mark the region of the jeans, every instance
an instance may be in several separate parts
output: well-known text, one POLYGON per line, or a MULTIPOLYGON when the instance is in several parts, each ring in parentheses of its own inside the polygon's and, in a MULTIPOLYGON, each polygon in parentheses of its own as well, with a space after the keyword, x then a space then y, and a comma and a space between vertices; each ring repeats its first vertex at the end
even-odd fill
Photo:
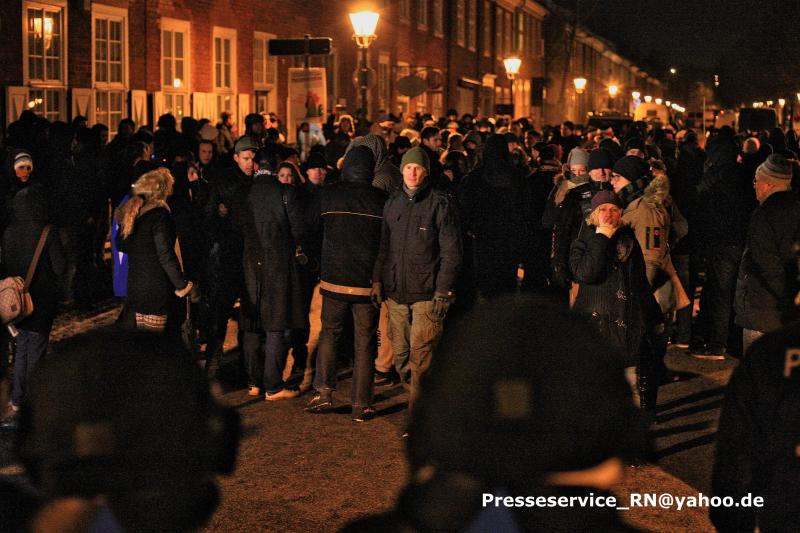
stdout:
POLYGON ((379 318, 379 310, 374 307, 372 303, 354 303, 323 296, 322 315, 322 327, 318 347, 317 366, 314 387, 319 393, 328 393, 336 388, 337 375, 336 371, 337 353, 348 314, 352 314, 354 339, 354 357, 352 395, 351 403, 353 408, 361 408, 369 406, 372 401, 372 387, 374 375, 374 363, 377 353, 377 330, 379 318))
POLYGON ((729 332, 732 325, 733 313, 733 306, 738 270, 743 250, 743 246, 735 245, 719 245, 709 247, 706 257, 706 278, 701 297, 698 321, 699 329, 699 335, 695 335, 695 339, 704 341, 709 350, 722 352, 728 344, 729 332))
POLYGON ((388 298, 389 322, 393 351, 395 355, 395 367, 402 378, 410 373, 411 388, 409 399, 409 409, 419 394, 420 381, 429 369, 434 351, 443 332, 443 318, 435 317, 432 313, 433 302, 429 300, 417 302, 411 305, 399 304, 388 298))
POLYGON ((393 366, 394 356, 391 344, 391 340, 389 331, 388 314, 388 304, 385 303, 381 305, 378 332, 378 355, 375 364, 376 370, 385 373, 390 371, 393 366))
POLYGON ((17 406, 21 405, 26 398, 30 378, 38 361, 45 355, 49 339, 49 333, 45 334, 27 330, 19 329, 19 334, 16 338, 16 349, 14 367, 14 378, 12 398, 12 403, 17 406))
POLYGON ((288 338, 291 330, 281 330, 277 331, 268 331, 264 333, 246 331, 242 333, 242 350, 248 375, 249 385, 253 386, 264 387, 268 393, 272 394, 278 392, 284 388, 283 373, 288 355, 288 338))

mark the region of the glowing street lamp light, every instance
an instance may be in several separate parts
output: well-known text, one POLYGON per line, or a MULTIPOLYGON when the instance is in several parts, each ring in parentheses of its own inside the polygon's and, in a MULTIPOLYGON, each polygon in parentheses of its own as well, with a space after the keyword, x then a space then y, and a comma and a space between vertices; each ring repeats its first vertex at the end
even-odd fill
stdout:
POLYGON ((644 98, 645 102, 650 103, 652 100, 652 96, 648 95, 647 94, 644 98))
POLYGON ((632 98, 635 100, 639 100, 641 96, 641 93, 638 91, 634 91, 630 94, 632 94, 632 98))
POLYGON ((670 74, 674 75, 677 74, 677 69, 674 67, 673 67, 669 69, 670 74))
POLYGON ((778 100, 778 104, 782 107, 784 107, 786 103, 786 100, 783 98, 779 98, 778 100))
POLYGON ((377 38, 375 31, 379 18, 379 13, 367 10, 349 14, 350 19, 354 30, 353 38, 361 52, 360 83, 361 108, 363 116, 366 122, 367 114, 368 73, 367 58, 367 51, 372 42, 377 38))
POLYGON ((587 85, 587 79, 582 77, 578 77, 573 79, 575 90, 577 94, 582 94, 584 91, 587 85))
POLYGON ((518 57, 509 57, 503 60, 506 71, 507 76, 509 80, 514 80, 520 69, 522 60, 518 57))
POLYGON ((657 105, 661 105, 663 101, 661 98, 657 98, 656 97, 655 102, 657 105))
POLYGON ((608 88, 609 96, 614 97, 618 94, 619 88, 617 85, 610 85, 608 88))
POLYGON ((665 104, 667 107, 671 107, 671 101, 667 100, 666 99, 665 104))

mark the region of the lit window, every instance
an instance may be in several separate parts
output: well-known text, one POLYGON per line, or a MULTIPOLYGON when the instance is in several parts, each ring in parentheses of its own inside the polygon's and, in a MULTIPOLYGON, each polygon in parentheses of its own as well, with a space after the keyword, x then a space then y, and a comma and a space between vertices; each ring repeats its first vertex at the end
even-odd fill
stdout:
POLYGON ((27 105, 28 109, 50 121, 64 120, 66 116, 66 98, 63 90, 59 89, 32 89, 28 90, 28 101, 27 105))
POLYGON ((66 41, 64 27, 63 9, 58 7, 42 6, 38 4, 25 3, 25 26, 26 30, 25 47, 26 82, 41 83, 55 83, 61 85, 65 83, 64 62, 66 41))
POLYGON ((184 116, 190 116, 191 111, 188 107, 190 86, 190 25, 188 21, 163 18, 161 35, 162 61, 162 89, 164 97, 162 113, 171 113, 179 123, 184 116))
POLYGON ((109 129, 109 133, 113 136, 120 121, 123 117, 124 101, 124 93, 121 91, 115 91, 95 90, 95 122, 106 125, 109 129))

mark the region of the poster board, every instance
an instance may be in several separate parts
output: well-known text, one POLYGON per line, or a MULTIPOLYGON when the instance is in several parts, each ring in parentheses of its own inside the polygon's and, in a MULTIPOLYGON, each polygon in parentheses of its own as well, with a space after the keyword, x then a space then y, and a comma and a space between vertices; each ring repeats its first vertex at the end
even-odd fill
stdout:
POLYGON ((287 118, 286 122, 287 132, 287 143, 296 144, 296 133, 300 123, 319 124, 320 130, 325 119, 325 111, 327 107, 326 68, 289 68, 288 77, 287 118))

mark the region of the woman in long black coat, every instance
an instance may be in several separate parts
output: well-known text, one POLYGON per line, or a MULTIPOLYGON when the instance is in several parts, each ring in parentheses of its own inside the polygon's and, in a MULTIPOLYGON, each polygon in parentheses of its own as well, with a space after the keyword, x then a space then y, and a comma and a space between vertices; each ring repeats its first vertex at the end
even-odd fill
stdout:
POLYGON ((653 325, 662 314, 654 298, 646 277, 643 255, 632 229, 621 222, 622 207, 620 201, 612 191, 601 191, 592 198, 592 212, 581 229, 577 240, 573 242, 570 252, 570 269, 580 286, 573 310, 586 316, 617 349, 626 368, 636 366, 641 405, 645 408, 654 408, 656 383, 645 382, 652 374, 653 358, 641 347, 647 327, 653 325))
MULTIPOLYGON (((65 263, 64 254, 56 231, 50 231, 32 279, 29 289, 34 306, 33 313, 17 324, 16 351, 12 405, 16 411, 25 398, 28 380, 39 359, 45 355, 54 318, 57 310, 60 292, 59 276, 63 274, 65 263)), ((33 167, 32 157, 26 152, 16 151, 11 154, 10 172, 11 178, 5 207, 9 215, 2 239, 2 257, 6 276, 18 276, 24 279, 32 260, 42 232, 49 221, 45 189, 31 174, 33 167)))
POLYGON ((295 256, 296 246, 303 241, 304 221, 294 187, 278 183, 271 175, 255 176, 252 186, 243 201, 243 208, 233 210, 237 215, 234 222, 243 239, 243 261, 245 292, 241 300, 243 339, 245 356, 252 394, 263 387, 266 391, 265 399, 272 401, 295 397, 299 394, 297 390, 287 389, 282 378, 287 356, 287 343, 290 330, 308 328, 308 315, 303 287, 295 256), (261 338, 265 344, 263 364, 260 354, 261 338))
POLYGON ((166 200, 171 195, 174 179, 167 168, 160 168, 143 174, 133 185, 131 198, 118 207, 115 216, 121 227, 116 239, 119 250, 127 253, 129 262, 126 307, 135 314, 137 328, 160 331, 169 330, 174 332, 179 321, 171 320, 173 328, 167 325, 168 317, 178 318, 178 298, 185 296, 192 288, 192 283, 186 281, 175 252, 176 232, 166 200))

